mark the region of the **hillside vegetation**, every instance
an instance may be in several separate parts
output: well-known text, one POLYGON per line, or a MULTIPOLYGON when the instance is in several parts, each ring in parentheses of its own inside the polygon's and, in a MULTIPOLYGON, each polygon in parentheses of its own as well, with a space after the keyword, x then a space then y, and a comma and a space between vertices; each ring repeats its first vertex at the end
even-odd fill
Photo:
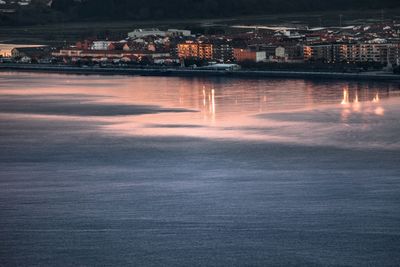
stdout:
POLYGON ((110 20, 148 20, 173 19, 209 18, 281 13, 338 10, 375 9, 400 7, 400 1, 396 0, 332 0, 328 1, 314 0, 195 0, 85 0, 53 0, 51 5, 47 5, 49 1, 43 0, 33 0, 31 5, 18 8, 16 13, 12 14, 0 14, 0 23, 11 25, 43 24, 44 23, 65 21, 110 20))

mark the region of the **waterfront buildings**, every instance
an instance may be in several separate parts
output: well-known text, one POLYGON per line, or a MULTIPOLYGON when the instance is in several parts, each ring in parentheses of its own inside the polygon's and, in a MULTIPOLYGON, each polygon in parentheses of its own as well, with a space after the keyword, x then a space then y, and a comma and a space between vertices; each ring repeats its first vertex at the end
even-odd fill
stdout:
MULTIPOLYGON (((117 40, 105 40, 93 38, 79 41, 74 45, 62 47, 57 51, 45 50, 60 62, 96 61, 111 62, 121 61, 144 64, 174 64, 183 63, 207 65, 213 63, 231 63, 260 65, 265 66, 269 63, 282 63, 286 64, 303 63, 308 66, 314 64, 321 66, 345 64, 360 64, 367 68, 369 64, 375 67, 400 66, 400 24, 392 23, 383 24, 379 23, 366 26, 357 26, 334 28, 302 28, 289 30, 278 28, 257 28, 252 31, 240 31, 228 33, 198 34, 193 35, 189 30, 174 29, 162 30, 157 28, 147 29, 136 29, 128 34, 127 39, 117 40)), ((21 56, 22 50, 15 50, 14 54, 10 53, 13 48, 6 50, 0 46, 0 57, 11 57, 17 60, 23 58, 39 58, 34 55, 30 56, 26 54, 21 56)))

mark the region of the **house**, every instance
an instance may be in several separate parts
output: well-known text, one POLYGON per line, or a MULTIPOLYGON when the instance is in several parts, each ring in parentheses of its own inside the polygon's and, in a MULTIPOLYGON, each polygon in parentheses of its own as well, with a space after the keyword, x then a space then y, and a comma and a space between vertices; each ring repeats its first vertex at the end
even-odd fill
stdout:
POLYGON ((127 42, 113 42, 108 46, 107 50, 111 50, 120 51, 122 50, 127 51, 125 50, 126 48, 127 42))
POLYGON ((109 50, 110 46, 113 42, 111 41, 94 41, 91 46, 90 49, 95 50, 109 50))
POLYGON ((91 48, 93 43, 93 41, 89 40, 83 40, 85 41, 80 41, 76 43, 76 48, 78 49, 87 50, 91 48))
POLYGON ((278 46, 275 50, 275 57, 281 59, 287 58, 289 56, 286 53, 286 51, 284 47, 282 46, 278 46))

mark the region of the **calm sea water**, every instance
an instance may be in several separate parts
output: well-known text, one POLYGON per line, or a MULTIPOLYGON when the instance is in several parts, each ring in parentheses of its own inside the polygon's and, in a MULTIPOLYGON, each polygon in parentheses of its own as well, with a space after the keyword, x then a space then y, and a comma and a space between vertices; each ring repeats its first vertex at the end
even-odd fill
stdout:
POLYGON ((216 79, 106 76, 84 76, 49 74, 4 73, 0 74, 0 266, 400 266, 400 84, 379 83, 294 80, 216 79))

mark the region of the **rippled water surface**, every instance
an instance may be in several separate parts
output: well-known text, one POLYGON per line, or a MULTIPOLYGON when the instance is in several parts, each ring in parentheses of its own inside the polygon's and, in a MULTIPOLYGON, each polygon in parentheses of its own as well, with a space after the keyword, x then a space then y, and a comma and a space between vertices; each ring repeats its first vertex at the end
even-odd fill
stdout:
POLYGON ((400 85, 394 83, 261 79, 184 78, 58 75, 2 72, 0 76, 0 266, 286 266, 400 266, 400 85))

